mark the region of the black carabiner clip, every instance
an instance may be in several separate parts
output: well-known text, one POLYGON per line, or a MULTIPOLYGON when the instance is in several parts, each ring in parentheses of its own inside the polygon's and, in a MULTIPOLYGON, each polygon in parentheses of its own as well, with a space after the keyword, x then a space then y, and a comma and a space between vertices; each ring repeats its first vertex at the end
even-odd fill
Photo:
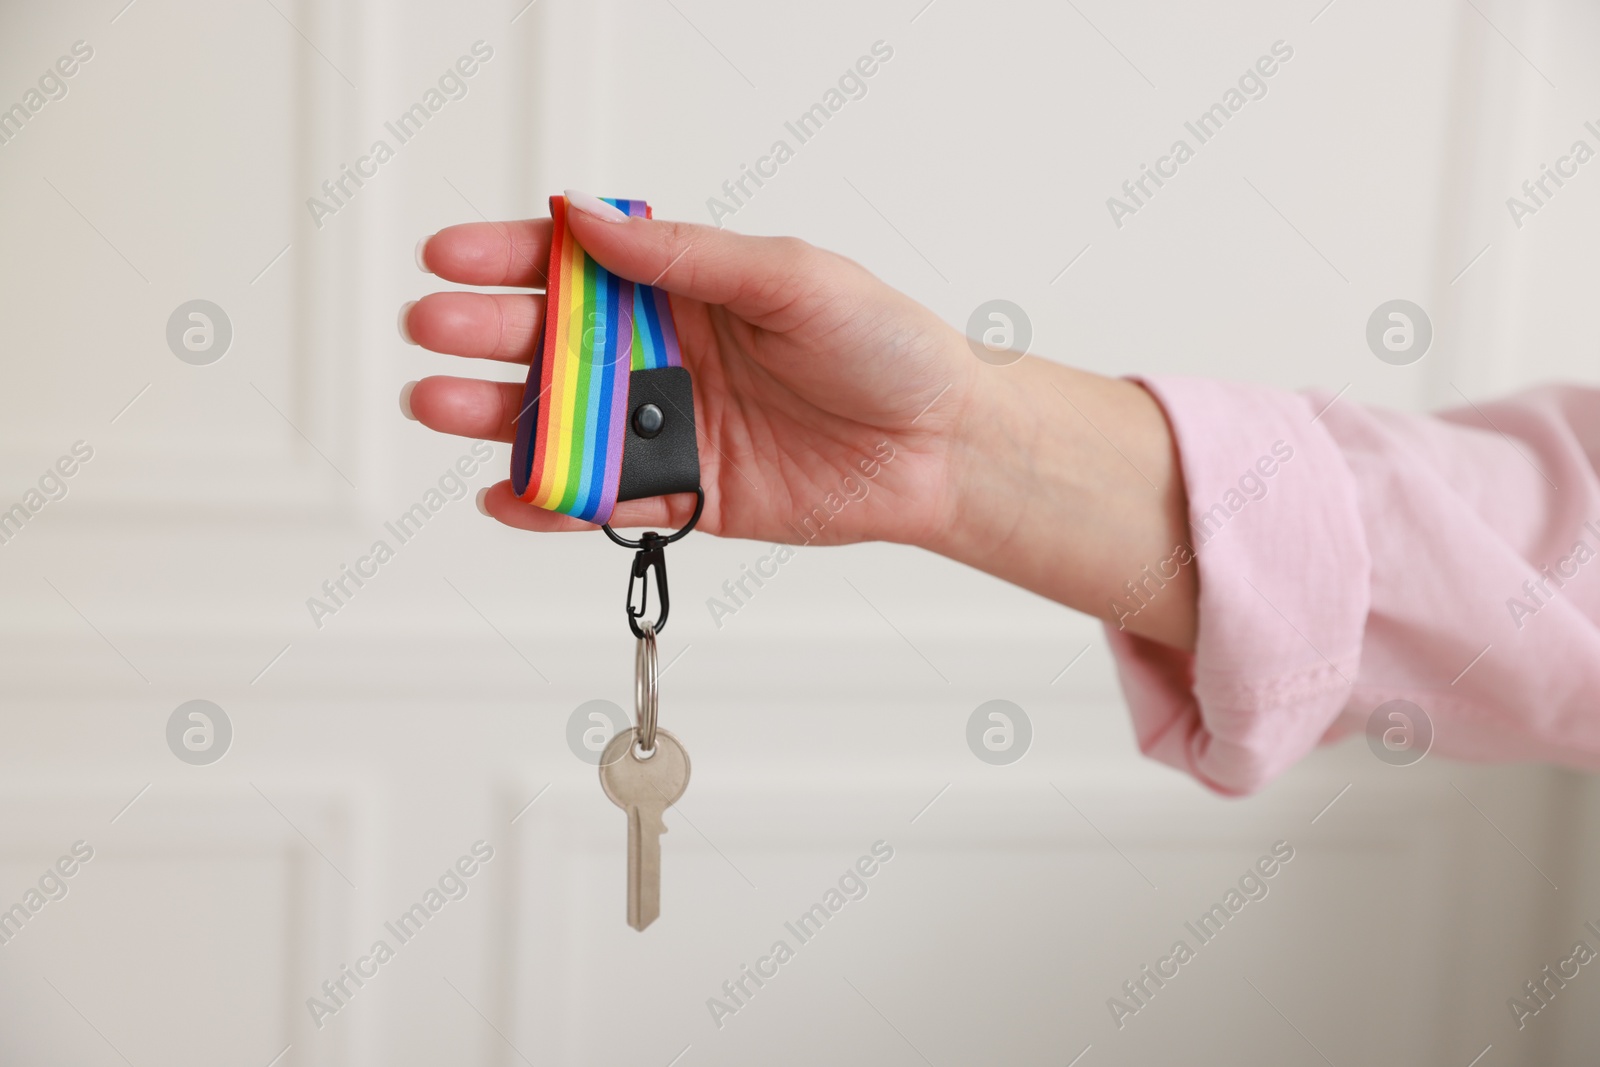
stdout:
POLYGON ((641 535, 631 570, 627 599, 627 609, 629 626, 635 636, 642 639, 645 635, 639 624, 649 611, 649 574, 653 569, 659 593, 660 605, 659 614, 653 624, 653 631, 658 634, 663 630, 670 610, 670 602, 664 549, 671 540, 650 530, 641 535))
POLYGON ((682 528, 666 536, 649 530, 635 540, 626 539, 615 532, 609 524, 602 524, 602 529, 609 539, 620 546, 637 550, 631 570, 627 601, 628 623, 635 636, 642 639, 645 635, 638 623, 648 611, 648 582, 641 583, 653 568, 661 600, 660 613, 652 628, 658 634, 666 623, 670 607, 665 560, 665 548, 693 530, 701 517, 705 503, 704 488, 696 488, 697 501, 690 519, 682 528))

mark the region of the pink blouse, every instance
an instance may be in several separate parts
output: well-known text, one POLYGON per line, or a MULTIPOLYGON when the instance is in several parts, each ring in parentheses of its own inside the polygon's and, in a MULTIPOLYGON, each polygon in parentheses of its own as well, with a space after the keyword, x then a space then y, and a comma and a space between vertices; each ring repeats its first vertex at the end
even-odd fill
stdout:
MULTIPOLYGON (((1187 487, 1194 561, 1199 570, 1199 626, 1196 652, 1180 652, 1107 625, 1141 750, 1232 796, 1258 790, 1321 743, 1364 730, 1378 705, 1403 698, 1421 707, 1433 725, 1433 754, 1476 761, 1546 761, 1600 769, 1600 389, 1542 387, 1504 400, 1424 416, 1378 410, 1320 391, 1301 395, 1255 386, 1181 377, 1141 380, 1163 405, 1175 434, 1187 487)), ((1142 597, 1159 595, 1158 584, 1143 575, 1123 607, 1136 611, 1142 597)))

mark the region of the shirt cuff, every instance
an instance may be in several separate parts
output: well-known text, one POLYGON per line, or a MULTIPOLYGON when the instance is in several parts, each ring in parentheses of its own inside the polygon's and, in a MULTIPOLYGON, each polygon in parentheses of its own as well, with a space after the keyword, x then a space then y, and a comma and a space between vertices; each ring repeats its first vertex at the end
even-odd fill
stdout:
MULTIPOLYGON (((1174 436, 1188 496, 1189 553, 1175 545, 1174 558, 1199 568, 1198 637, 1192 654, 1129 633, 1116 622, 1106 626, 1140 747, 1144 754, 1186 771, 1219 794, 1242 795, 1256 791, 1316 747, 1348 701, 1357 674, 1370 597, 1371 563, 1353 472, 1319 418, 1329 394, 1302 396, 1262 387, 1180 377, 1135 378, 1162 406, 1174 436)), ((1132 583, 1116 614, 1124 621, 1160 593, 1161 581, 1146 568, 1143 583, 1132 583)))

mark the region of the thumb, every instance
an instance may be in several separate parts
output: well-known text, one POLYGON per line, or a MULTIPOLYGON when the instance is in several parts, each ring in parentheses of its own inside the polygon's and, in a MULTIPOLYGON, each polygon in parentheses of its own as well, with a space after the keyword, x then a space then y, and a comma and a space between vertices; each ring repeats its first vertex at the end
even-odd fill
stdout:
POLYGON ((698 224, 624 216, 611 205, 586 194, 568 191, 568 226, 589 256, 615 275, 709 304, 723 305, 742 318, 755 321, 789 304, 808 261, 818 252, 804 241, 786 237, 752 237, 698 224))

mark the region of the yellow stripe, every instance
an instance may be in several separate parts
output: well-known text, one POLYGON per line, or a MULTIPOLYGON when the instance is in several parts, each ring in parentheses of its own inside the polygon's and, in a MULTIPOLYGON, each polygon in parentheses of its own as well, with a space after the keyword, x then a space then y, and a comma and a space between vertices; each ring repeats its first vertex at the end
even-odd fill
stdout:
POLYGON ((557 327, 564 327, 564 336, 557 338, 556 365, 552 380, 552 394, 546 401, 552 404, 541 492, 534 504, 547 508, 560 501, 565 491, 570 460, 571 436, 576 398, 577 361, 583 330, 582 285, 584 253, 579 245, 569 234, 565 243, 560 271, 562 313, 557 327))

